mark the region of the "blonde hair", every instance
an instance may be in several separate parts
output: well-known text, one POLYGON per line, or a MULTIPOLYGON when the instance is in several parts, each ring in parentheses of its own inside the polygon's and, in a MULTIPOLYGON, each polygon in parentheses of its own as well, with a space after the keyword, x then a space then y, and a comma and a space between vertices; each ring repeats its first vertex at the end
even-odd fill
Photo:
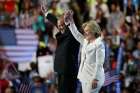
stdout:
POLYGON ((83 29, 87 26, 91 28, 92 33, 95 34, 95 33, 100 34, 101 33, 101 29, 100 26, 95 22, 97 21, 90 20, 92 21, 85 22, 82 26, 83 29))

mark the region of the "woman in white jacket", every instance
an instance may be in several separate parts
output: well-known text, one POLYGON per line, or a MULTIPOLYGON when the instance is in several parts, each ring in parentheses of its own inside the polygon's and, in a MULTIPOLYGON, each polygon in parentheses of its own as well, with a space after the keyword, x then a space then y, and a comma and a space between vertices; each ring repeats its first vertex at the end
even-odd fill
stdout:
POLYGON ((81 55, 81 61, 79 70, 78 74, 78 78, 81 82, 82 86, 82 89, 83 93, 99 93, 99 91, 103 85, 104 84, 105 76, 103 67, 105 56, 105 49, 103 41, 103 37, 101 33, 102 33, 98 24, 94 21, 90 21, 83 24, 84 35, 81 34, 77 29, 73 20, 73 12, 71 11, 66 11, 64 15, 65 23, 69 28, 72 34, 75 38, 78 42, 79 41, 82 46, 81 55))

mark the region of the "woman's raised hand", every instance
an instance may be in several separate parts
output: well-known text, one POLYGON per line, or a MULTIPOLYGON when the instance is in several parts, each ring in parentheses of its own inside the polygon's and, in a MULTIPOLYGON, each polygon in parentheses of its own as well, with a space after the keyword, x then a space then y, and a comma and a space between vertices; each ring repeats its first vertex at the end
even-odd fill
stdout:
POLYGON ((66 25, 70 25, 69 24, 74 22, 73 17, 73 11, 71 10, 67 10, 66 12, 65 10, 64 17, 64 21, 66 25))

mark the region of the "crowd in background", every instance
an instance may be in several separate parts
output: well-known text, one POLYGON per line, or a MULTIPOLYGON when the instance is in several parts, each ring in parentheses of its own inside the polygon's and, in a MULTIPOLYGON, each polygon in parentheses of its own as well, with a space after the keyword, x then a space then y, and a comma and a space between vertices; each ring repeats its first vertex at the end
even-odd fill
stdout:
MULTIPOLYGON (((140 93, 140 1, 138 0, 48 0, 48 5, 49 9, 48 11, 53 14, 58 18, 64 13, 65 9, 72 9, 74 12, 74 20, 79 30, 80 26, 83 22, 89 21, 87 20, 94 19, 99 24, 101 28, 104 33, 104 38, 107 51, 106 50, 105 71, 110 69, 113 70, 117 68, 118 57, 119 53, 118 51, 121 46, 123 48, 122 59, 121 58, 122 63, 120 67, 120 72, 119 72, 121 84, 121 93, 140 93)), ((11 26, 17 28, 15 29, 22 28, 32 28, 38 36, 39 42, 37 53, 37 57, 45 55, 55 55, 55 50, 57 46, 57 41, 56 43, 55 35, 57 31, 56 27, 44 17, 44 15, 41 10, 40 5, 40 0, 0 0, 0 26, 11 26)), ((52 71, 49 76, 50 77, 41 78, 38 73, 37 63, 33 61, 30 65, 31 69, 23 72, 18 72, 21 77, 27 78, 31 83, 31 93, 57 93, 57 83, 56 76, 52 71)), ((0 83, 3 87, 1 89, 0 93, 20 93, 16 90, 21 90, 14 86, 19 86, 20 77, 17 79, 10 79, 10 81, 1 79, 0 83)), ((110 86, 102 89, 101 93, 116 93, 115 86, 113 82, 110 86)), ((0 77, 2 76, 3 70, 2 70, 5 63, 1 59, 0 66, 0 77)), ((24 81, 25 85, 30 85, 26 80, 24 81)), ((23 90, 25 89, 20 89, 23 90)), ((24 92, 19 92, 22 93, 24 92)))

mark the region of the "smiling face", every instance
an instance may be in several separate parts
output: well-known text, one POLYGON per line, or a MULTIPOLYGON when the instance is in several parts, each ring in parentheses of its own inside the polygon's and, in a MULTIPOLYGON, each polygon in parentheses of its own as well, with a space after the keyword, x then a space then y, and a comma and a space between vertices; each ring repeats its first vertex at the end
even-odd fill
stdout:
POLYGON ((94 39, 96 39, 99 35, 100 31, 100 27, 98 25, 95 21, 90 21, 85 23, 84 23, 82 27, 83 27, 84 33, 85 38, 89 41, 89 40, 94 39))
POLYGON ((89 26, 85 26, 84 31, 84 35, 87 40, 92 40, 90 39, 94 38, 94 34, 92 32, 91 28, 89 26))
POLYGON ((63 15, 58 19, 57 24, 57 26, 59 31, 64 32, 66 27, 64 21, 64 15, 63 15))
POLYGON ((58 29, 61 31, 63 31, 65 26, 64 22, 62 20, 58 20, 57 25, 58 25, 58 29))

